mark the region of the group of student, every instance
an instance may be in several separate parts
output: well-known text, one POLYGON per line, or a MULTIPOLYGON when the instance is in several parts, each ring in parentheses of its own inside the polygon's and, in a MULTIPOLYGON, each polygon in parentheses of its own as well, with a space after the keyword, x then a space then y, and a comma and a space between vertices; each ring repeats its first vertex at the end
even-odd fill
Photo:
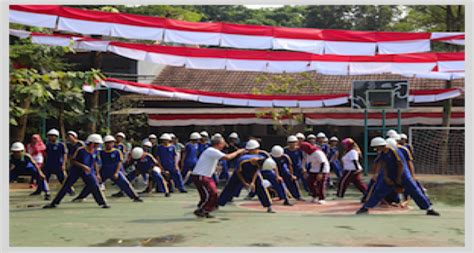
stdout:
MULTIPOLYGON (((391 130, 387 132, 388 139, 377 137, 371 140, 371 146, 377 150, 378 155, 374 162, 375 175, 367 186, 361 178, 363 169, 359 161, 361 152, 356 142, 350 138, 342 139, 343 155, 339 155, 339 139, 334 136, 328 139, 324 133, 305 135, 301 133, 288 136, 286 146, 274 145, 270 152, 260 149, 260 142, 252 137, 245 143, 241 143, 237 133, 231 133, 226 140, 220 133, 210 136, 206 131, 190 133, 188 142, 184 145, 180 143, 173 133, 164 133, 159 138, 154 134, 150 134, 141 144, 133 148, 127 143, 125 134, 121 132, 114 136, 108 135, 103 138, 97 134, 90 134, 83 143, 74 131, 67 132, 66 144, 59 141, 59 130, 51 129, 47 134, 48 141, 42 150, 42 159, 29 154, 21 142, 12 143, 10 165, 10 181, 14 180, 20 175, 26 174, 31 175, 37 186, 32 195, 45 193, 45 200, 51 199, 48 183, 51 175, 55 174, 62 185, 57 195, 45 208, 55 208, 66 194, 75 195, 73 184, 81 177, 85 184, 83 190, 72 200, 78 203, 91 193, 98 204, 103 208, 109 208, 102 191, 105 183, 109 178, 121 190, 112 197, 120 197, 126 195, 135 202, 143 202, 131 183, 140 175, 147 184, 142 193, 158 192, 167 197, 177 188, 180 193, 187 193, 186 186, 193 182, 199 192, 200 200, 194 213, 198 217, 214 217, 209 213, 239 197, 243 188, 248 189, 247 200, 256 196, 269 213, 273 213, 272 204, 272 195, 283 201, 283 205, 292 206, 290 199, 304 201, 299 185, 312 197, 311 202, 322 205, 326 204, 326 189, 337 181, 337 196, 343 198, 348 187, 352 182, 362 194, 363 207, 356 213, 361 214, 382 202, 406 204, 409 197, 413 198, 419 207, 427 210, 428 215, 440 215, 433 210, 421 184, 415 179, 412 153, 413 149, 407 142, 407 136, 391 130), (222 181, 226 183, 219 195, 216 185, 222 181), (336 179, 330 177, 330 171, 334 172, 336 179)), ((38 140, 32 144, 38 146, 38 140)))

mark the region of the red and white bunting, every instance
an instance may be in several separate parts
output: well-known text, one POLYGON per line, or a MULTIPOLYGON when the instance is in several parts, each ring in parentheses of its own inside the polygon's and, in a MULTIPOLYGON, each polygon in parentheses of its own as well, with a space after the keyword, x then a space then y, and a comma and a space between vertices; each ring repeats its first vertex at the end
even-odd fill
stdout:
POLYGON ((122 13, 114 13, 91 10, 86 10, 55 5, 10 5, 10 22, 33 26, 52 28, 57 28, 58 30, 83 34, 101 35, 119 37, 130 39, 143 39, 185 44, 215 46, 250 49, 281 49, 319 54, 354 55, 370 56, 378 54, 394 54, 427 52, 431 50, 430 41, 439 41, 456 44, 464 44, 464 33, 396 32, 353 31, 347 30, 326 30, 307 28, 293 28, 210 22, 189 22, 169 19, 161 17, 145 16, 122 13))
MULTIPOLYGON (((310 114, 312 113, 305 114, 305 123, 308 125, 324 125, 347 126, 364 126, 364 114, 359 112, 352 113, 348 112, 346 113, 318 113, 310 114)), ((401 123, 403 125, 414 125, 418 124, 427 125, 442 125, 443 112, 402 112, 401 123)), ((370 126, 378 126, 382 125, 381 113, 369 113, 367 124, 370 126)), ((464 124, 464 112, 453 112, 451 115, 451 124, 456 125, 464 124)), ((398 124, 398 117, 397 113, 386 113, 386 117, 385 124, 394 126, 398 124)))
MULTIPOLYGON (((261 116, 257 117, 254 113, 242 113, 238 114, 148 114, 148 124, 151 126, 186 126, 197 125, 201 126, 220 125, 247 125, 251 124, 266 125, 271 125, 275 123, 271 117, 267 116, 261 116)), ((364 114, 359 112, 339 112, 337 113, 304 113, 305 124, 310 125, 325 125, 348 126, 364 126, 364 114)), ((418 124, 427 125, 440 125, 443 117, 441 112, 405 112, 402 114, 401 125, 414 125, 418 124)), ((368 126, 379 126, 382 124, 381 113, 369 113, 368 126)), ((464 112, 453 112, 451 116, 451 123, 454 125, 464 124, 464 112)), ((397 125, 397 113, 386 113, 386 125, 397 125)), ((285 125, 297 124, 296 120, 282 119, 281 123, 285 125)))
MULTIPOLYGON (((427 78, 449 80, 459 78, 464 78, 464 52, 434 53, 423 53, 365 56, 320 55, 301 52, 273 51, 196 48, 177 46, 168 46, 106 41, 79 36, 36 33, 31 33, 32 43, 61 46, 71 46, 76 49, 94 51, 107 51, 131 59, 173 66, 179 66, 194 69, 206 69, 284 73, 311 71, 316 71, 322 74, 333 75, 357 75, 390 73, 399 74, 409 77, 427 78)), ((16 36, 26 36, 21 31, 13 30, 9 33, 16 36)))
MULTIPOLYGON (((218 104, 247 107, 287 107, 308 108, 331 107, 345 104, 349 102, 350 94, 332 94, 310 95, 262 95, 235 93, 225 93, 186 89, 174 88, 173 87, 139 83, 110 78, 108 78, 101 84, 107 87, 138 94, 151 95, 194 101, 203 103, 218 104)), ((419 103, 434 102, 454 98, 462 94, 462 90, 458 88, 452 88, 450 89, 424 90, 411 90, 409 101, 415 103, 419 103)), ((84 86, 84 91, 89 92, 93 90, 90 86, 84 86)))

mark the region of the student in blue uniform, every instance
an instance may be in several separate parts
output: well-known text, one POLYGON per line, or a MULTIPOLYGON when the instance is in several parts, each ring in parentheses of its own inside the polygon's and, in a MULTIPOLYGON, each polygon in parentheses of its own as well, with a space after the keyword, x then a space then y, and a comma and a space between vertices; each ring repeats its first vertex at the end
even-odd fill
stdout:
POLYGON ((143 148, 145 152, 149 153, 153 152, 152 151, 153 144, 148 140, 145 140, 142 144, 142 148, 143 148))
MULTIPOLYGON (((101 164, 99 171, 100 176, 99 181, 104 184, 109 178, 124 192, 135 202, 143 202, 135 191, 130 183, 125 176, 121 169, 123 165, 123 156, 122 152, 114 147, 115 142, 115 138, 111 134, 104 137, 105 148, 99 151, 99 157, 101 164)), ((84 187, 81 193, 72 201, 78 201, 83 199, 91 192, 89 188, 84 187)))
POLYGON ((198 149, 198 158, 209 146, 210 148, 209 135, 206 131, 205 131, 201 131, 200 133, 201 139, 199 140, 198 149))
POLYGON ((294 199, 302 201, 305 200, 301 196, 300 191, 296 182, 297 178, 293 173, 293 168, 292 164, 291 159, 287 154, 284 154, 284 150, 281 146, 277 145, 272 148, 271 153, 272 158, 273 158, 277 165, 280 176, 282 177, 285 185, 294 199))
POLYGON ((78 136, 76 132, 72 131, 68 131, 67 134, 67 149, 68 159, 70 159, 75 152, 79 147, 85 146, 84 142, 78 139, 78 136))
POLYGON ((89 188, 99 206, 103 208, 109 208, 101 191, 100 191, 97 177, 98 173, 96 169, 97 164, 98 148, 103 142, 101 136, 97 134, 90 134, 86 140, 87 146, 78 148, 72 158, 72 165, 70 173, 65 181, 65 182, 56 196, 50 204, 43 207, 46 208, 55 208, 61 201, 65 195, 68 188, 73 186, 72 185, 81 177, 85 183, 85 187, 89 188))
POLYGON ((316 135, 316 146, 317 144, 326 155, 327 157, 329 150, 329 145, 323 141, 327 138, 325 134, 326 133, 320 132, 316 135))
POLYGON ((384 171, 383 177, 378 177, 374 191, 368 196, 367 200, 357 212, 356 214, 361 214, 368 213, 368 209, 376 206, 383 198, 394 190, 399 193, 404 189, 407 191, 414 200, 421 210, 427 210, 427 215, 439 216, 439 213, 434 210, 428 198, 421 191, 411 176, 407 163, 402 153, 399 149, 395 149, 387 144, 386 140, 380 137, 377 137, 371 140, 371 147, 375 148, 378 154, 377 158, 374 162, 384 171))
POLYGON ((190 178, 191 173, 193 170, 197 162, 198 158, 198 142, 201 138, 201 136, 198 132, 194 132, 190 134, 189 142, 186 144, 183 152, 183 156, 181 160, 182 176, 184 179, 185 184, 189 185, 192 181, 190 178))
MULTIPOLYGON (((232 153, 241 148, 240 141, 238 133, 234 132, 232 132, 228 137, 228 144, 226 148, 224 150, 226 151, 224 152, 228 154, 232 153)), ((237 158, 234 158, 234 159, 227 161, 228 170, 229 169, 235 169, 237 165, 236 164, 237 158)))
POLYGON ((170 177, 170 181, 173 180, 174 186, 169 181, 168 185, 169 185, 170 192, 173 192, 173 188, 176 187, 182 193, 187 193, 187 190, 185 189, 183 179, 178 167, 176 157, 177 155, 175 147, 172 143, 172 139, 170 135, 165 133, 160 136, 161 145, 158 146, 154 155, 154 156, 158 162, 160 168, 169 173, 170 177))
POLYGON ((45 192, 44 200, 49 200, 50 196, 48 184, 45 179, 45 176, 41 169, 35 162, 29 154, 25 152, 25 146, 20 142, 16 142, 11 145, 10 164, 10 170, 9 181, 11 182, 17 179, 18 176, 23 175, 30 175, 38 182, 38 186, 35 192, 34 192, 29 195, 38 195, 42 193, 40 192, 45 192))
POLYGON ((400 139, 400 145, 405 146, 410 152, 413 157, 414 155, 414 149, 412 145, 408 142, 408 138, 406 134, 402 133, 399 135, 400 139))
MULTIPOLYGON (((257 153, 254 153, 250 150, 248 154, 243 155, 238 160, 239 167, 235 173, 231 177, 219 196, 218 203, 219 206, 225 206, 228 202, 232 200, 235 191, 239 190, 242 186, 249 189, 251 191, 255 191, 262 206, 266 207, 268 213, 273 213, 272 207, 272 201, 269 192, 262 184, 263 178, 260 173, 260 170, 267 159, 257 153)), ((254 140, 249 140, 246 145, 246 150, 248 146, 256 145, 252 142, 258 142, 254 140)))
POLYGON ((307 175, 305 166, 304 168, 303 165, 303 153, 298 147, 298 140, 296 136, 292 135, 288 136, 287 141, 288 146, 284 148, 284 152, 289 156, 292 162, 294 176, 296 176, 297 180, 298 181, 302 182, 304 190, 309 193, 309 189, 305 175, 307 175))
POLYGON ((150 154, 146 152, 140 147, 136 147, 132 149, 131 155, 131 159, 127 163, 127 165, 134 165, 135 170, 130 172, 127 176, 128 181, 133 181, 138 175, 142 175, 149 174, 152 180, 148 180, 148 184, 146 189, 143 193, 150 192, 155 182, 156 186, 156 192, 163 193, 165 194, 165 197, 169 197, 170 193, 166 182, 161 173, 161 169, 159 164, 157 160, 150 154))
POLYGON ((127 146, 125 142, 126 137, 124 133, 122 132, 118 132, 120 133, 117 133, 115 137, 116 137, 116 148, 120 150, 125 156, 126 154, 127 156, 128 152, 127 146))
POLYGON ((337 137, 335 136, 334 136, 329 139, 329 144, 328 159, 330 163, 331 169, 336 175, 338 179, 340 179, 342 174, 342 166, 339 159, 339 151, 337 145, 339 141, 337 137))
MULTIPOLYGON (((67 157, 66 148, 64 143, 58 141, 59 135, 59 131, 56 129, 50 129, 47 134, 48 142, 46 145, 46 151, 45 162, 43 166, 43 171, 46 177, 46 179, 49 183, 50 175, 55 174, 57 178, 60 183, 64 183, 66 175, 66 163, 67 157)), ((67 193, 73 196, 74 192, 71 188, 67 188, 67 193)))

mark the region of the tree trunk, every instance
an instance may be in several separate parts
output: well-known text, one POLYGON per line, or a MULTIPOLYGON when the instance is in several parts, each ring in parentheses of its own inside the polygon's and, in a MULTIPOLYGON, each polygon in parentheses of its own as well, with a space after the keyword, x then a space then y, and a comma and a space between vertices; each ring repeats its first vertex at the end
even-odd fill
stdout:
MULTIPOLYGON (((93 92, 91 103, 92 114, 96 120, 91 123, 90 132, 95 133, 97 132, 97 125, 100 121, 99 105, 100 101, 100 91, 97 90, 93 92)), ((102 65, 102 54, 99 52, 95 52, 93 55, 93 68, 97 69, 101 69, 102 65)))
MULTIPOLYGON (((23 142, 25 138, 27 125, 28 119, 28 114, 24 114, 24 115, 20 117, 18 121, 18 126, 15 128, 17 129, 15 137, 15 141, 18 141, 23 142)), ((31 104, 31 100, 28 98, 24 99, 21 106, 25 111, 28 111, 30 108, 31 104)))
POLYGON ((59 109, 59 114, 58 118, 60 130, 61 138, 62 136, 62 140, 66 145, 66 132, 65 128, 64 113, 64 105, 62 102, 59 109))

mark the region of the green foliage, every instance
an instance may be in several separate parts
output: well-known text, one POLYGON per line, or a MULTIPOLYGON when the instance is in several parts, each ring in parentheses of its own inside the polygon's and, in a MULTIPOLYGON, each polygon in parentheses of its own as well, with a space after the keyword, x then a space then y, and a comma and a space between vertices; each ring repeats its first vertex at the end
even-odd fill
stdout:
MULTIPOLYGON (((311 87, 314 93, 318 93, 320 86, 314 79, 312 73, 306 72, 291 75, 285 74, 269 74, 265 73, 256 77, 255 82, 261 86, 264 85, 263 89, 261 88, 252 88, 252 94, 270 95, 281 94, 279 95, 297 94, 301 94, 303 87, 311 87)), ((273 125, 274 129, 280 129, 287 134, 291 132, 294 124, 286 125, 283 124, 283 120, 288 119, 292 120, 294 123, 299 124, 303 123, 303 113, 294 113, 291 108, 273 108, 260 112, 255 115, 258 117, 265 117, 270 115, 273 120, 273 125)))

